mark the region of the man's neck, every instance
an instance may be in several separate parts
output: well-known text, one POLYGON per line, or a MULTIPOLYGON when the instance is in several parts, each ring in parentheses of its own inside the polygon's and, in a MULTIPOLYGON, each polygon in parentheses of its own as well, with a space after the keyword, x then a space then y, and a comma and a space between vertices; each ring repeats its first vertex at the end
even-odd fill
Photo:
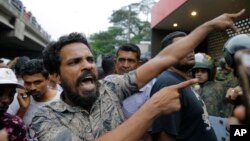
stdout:
POLYGON ((65 91, 63 91, 61 95, 62 100, 67 104, 71 106, 77 106, 72 102, 71 101, 67 96, 65 93, 65 91))
POLYGON ((172 67, 168 70, 174 72, 186 79, 190 79, 188 76, 186 71, 184 71, 177 69, 173 67, 172 67))
MULTIPOLYGON (((67 96, 67 94, 65 94, 65 90, 63 93, 62 91, 61 97, 64 102, 69 105, 73 107, 77 106, 78 107, 82 107, 78 105, 77 105, 70 100, 67 96)), ((88 113, 90 113, 91 107, 89 108, 83 108, 82 106, 83 111, 84 110, 88 113)))
POLYGON ((32 97, 38 102, 47 102, 51 100, 56 96, 57 92, 56 90, 49 89, 44 93, 46 94, 44 94, 40 97, 38 98, 36 98, 32 97))

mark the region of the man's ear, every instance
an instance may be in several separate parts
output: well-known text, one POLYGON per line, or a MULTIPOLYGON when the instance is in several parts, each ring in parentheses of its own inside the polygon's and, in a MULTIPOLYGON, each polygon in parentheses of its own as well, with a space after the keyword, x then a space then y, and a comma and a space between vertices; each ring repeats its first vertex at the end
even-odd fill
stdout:
POLYGON ((117 71, 117 61, 115 60, 117 60, 116 56, 113 60, 114 64, 114 72, 116 75, 117 71))
POLYGON ((137 67, 139 67, 144 64, 144 62, 140 60, 139 60, 137 64, 137 67))
POLYGON ((113 60, 114 64, 118 63, 117 62, 117 58, 116 56, 113 60))
POLYGON ((56 75, 57 83, 60 84, 61 84, 61 78, 59 74, 58 73, 54 74, 56 75))
POLYGON ((59 73, 55 73, 57 72, 54 73, 49 75, 52 77, 56 80, 56 83, 60 84, 61 83, 61 79, 59 73))

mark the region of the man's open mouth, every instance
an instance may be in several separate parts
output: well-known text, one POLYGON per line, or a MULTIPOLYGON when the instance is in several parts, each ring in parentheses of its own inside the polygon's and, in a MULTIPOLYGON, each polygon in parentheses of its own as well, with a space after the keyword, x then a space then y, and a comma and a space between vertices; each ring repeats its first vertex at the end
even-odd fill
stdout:
POLYGON ((96 87, 95 78, 93 76, 89 75, 87 76, 81 80, 81 81, 79 85, 79 86, 82 92, 83 91, 91 91, 96 87))

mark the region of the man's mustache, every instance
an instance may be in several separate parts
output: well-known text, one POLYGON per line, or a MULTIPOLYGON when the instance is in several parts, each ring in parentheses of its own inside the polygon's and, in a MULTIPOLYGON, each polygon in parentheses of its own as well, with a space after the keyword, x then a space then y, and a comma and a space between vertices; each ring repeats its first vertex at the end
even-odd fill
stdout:
POLYGON ((84 71, 78 78, 76 84, 78 87, 84 79, 89 76, 91 76, 94 82, 98 81, 97 80, 97 78, 95 74, 90 71, 84 71))
POLYGON ((28 90, 27 95, 36 95, 41 93, 38 91, 29 91, 28 90))

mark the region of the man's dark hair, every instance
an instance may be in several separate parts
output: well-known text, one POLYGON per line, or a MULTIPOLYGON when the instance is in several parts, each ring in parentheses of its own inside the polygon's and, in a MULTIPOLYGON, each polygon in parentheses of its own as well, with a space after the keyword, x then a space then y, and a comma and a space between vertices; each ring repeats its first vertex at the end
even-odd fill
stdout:
POLYGON ((26 62, 30 60, 30 58, 26 56, 21 56, 23 57, 20 57, 17 59, 16 64, 15 64, 13 69, 14 69, 16 75, 21 75, 22 73, 22 68, 26 62))
POLYGON ((114 69, 115 63, 114 62, 115 56, 113 55, 108 55, 110 56, 105 56, 102 61, 102 68, 104 72, 104 75, 108 75, 114 73, 114 69))
POLYGON ((47 79, 49 76, 49 75, 48 71, 44 68, 44 64, 42 60, 40 59, 32 59, 28 61, 23 65, 21 72, 22 72, 22 76, 27 75, 32 75, 40 73, 47 79))
POLYGON ((116 53, 116 56, 118 56, 119 51, 129 51, 137 53, 137 59, 140 60, 141 53, 140 49, 137 45, 130 43, 129 44, 125 44, 119 47, 116 53))
POLYGON ((177 37, 182 37, 188 35, 184 32, 178 31, 174 31, 176 32, 173 32, 164 37, 161 43, 161 49, 163 49, 167 46, 173 43, 173 39, 177 37))
POLYGON ((43 51, 43 58, 45 67, 48 71, 48 72, 52 74, 53 73, 59 73, 59 69, 61 62, 61 60, 59 54, 60 50, 66 45, 73 43, 79 42, 84 44, 88 47, 92 53, 89 43, 88 44, 87 40, 83 34, 74 32, 67 35, 63 36, 59 38, 57 42, 52 42, 48 45, 47 46, 43 51))

